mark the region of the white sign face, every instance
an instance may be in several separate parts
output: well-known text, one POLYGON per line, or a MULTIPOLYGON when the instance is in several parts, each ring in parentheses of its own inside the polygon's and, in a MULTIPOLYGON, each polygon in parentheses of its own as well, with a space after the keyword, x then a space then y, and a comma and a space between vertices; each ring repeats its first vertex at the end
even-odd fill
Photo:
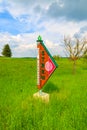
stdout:
POLYGON ((40 63, 39 56, 39 49, 38 47, 38 51, 37 60, 37 85, 40 85, 40 64, 39 61, 40 63))
POLYGON ((48 72, 52 70, 53 68, 53 66, 51 62, 49 61, 48 60, 45 64, 45 68, 47 72, 48 70, 48 72))

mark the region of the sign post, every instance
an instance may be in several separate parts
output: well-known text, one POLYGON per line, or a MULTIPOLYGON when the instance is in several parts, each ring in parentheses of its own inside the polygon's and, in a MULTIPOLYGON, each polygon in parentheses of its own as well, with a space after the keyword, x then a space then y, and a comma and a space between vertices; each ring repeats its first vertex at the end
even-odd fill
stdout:
POLYGON ((37 45, 38 50, 37 61, 37 86, 39 90, 39 95, 42 96, 46 94, 42 92, 42 88, 48 80, 52 74, 58 66, 54 59, 51 55, 50 53, 44 44, 42 39, 41 36, 38 36, 37 45))

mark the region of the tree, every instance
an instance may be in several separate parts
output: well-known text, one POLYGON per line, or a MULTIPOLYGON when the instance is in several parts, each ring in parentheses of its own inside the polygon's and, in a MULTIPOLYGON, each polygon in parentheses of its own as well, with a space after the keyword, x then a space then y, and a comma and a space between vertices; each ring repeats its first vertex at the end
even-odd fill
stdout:
POLYGON ((59 55, 54 55, 53 58, 57 60, 58 59, 59 61, 60 57, 59 55))
POLYGON ((3 49, 2 54, 3 56, 7 57, 11 57, 12 55, 12 54, 9 44, 6 44, 3 49))
POLYGON ((83 55, 85 51, 86 48, 87 50, 87 42, 85 38, 81 39, 75 38, 71 39, 70 37, 64 37, 64 47, 66 51, 67 55, 69 58, 70 59, 73 61, 73 72, 75 75, 76 69, 76 62, 82 55, 83 57, 83 55))
POLYGON ((87 59, 87 45, 86 47, 83 54, 83 58, 87 59))

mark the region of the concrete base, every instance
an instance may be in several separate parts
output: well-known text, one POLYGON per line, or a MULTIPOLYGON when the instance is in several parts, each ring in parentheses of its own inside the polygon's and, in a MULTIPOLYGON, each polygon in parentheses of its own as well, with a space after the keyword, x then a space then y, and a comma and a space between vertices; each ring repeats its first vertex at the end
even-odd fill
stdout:
POLYGON ((40 92, 42 93, 38 92, 32 95, 34 96, 32 97, 40 99, 43 101, 48 103, 49 101, 49 94, 44 92, 40 92))

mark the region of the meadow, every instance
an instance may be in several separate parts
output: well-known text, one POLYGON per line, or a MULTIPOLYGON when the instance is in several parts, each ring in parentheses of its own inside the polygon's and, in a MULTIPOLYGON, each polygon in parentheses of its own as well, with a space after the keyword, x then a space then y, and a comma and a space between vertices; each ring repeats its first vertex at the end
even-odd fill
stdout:
POLYGON ((37 100, 33 98, 33 94, 37 92, 38 90, 36 85, 37 83, 37 66, 36 68, 37 62, 35 58, 2 58, 1 56, 0 61, 0 130, 87 130, 87 60, 81 59, 77 61, 76 72, 75 76, 72 73, 72 62, 65 58, 62 58, 55 61, 57 62, 59 66, 50 78, 43 88, 43 91, 49 93, 50 95, 50 99, 49 103, 42 102, 42 101, 37 99, 37 100))

